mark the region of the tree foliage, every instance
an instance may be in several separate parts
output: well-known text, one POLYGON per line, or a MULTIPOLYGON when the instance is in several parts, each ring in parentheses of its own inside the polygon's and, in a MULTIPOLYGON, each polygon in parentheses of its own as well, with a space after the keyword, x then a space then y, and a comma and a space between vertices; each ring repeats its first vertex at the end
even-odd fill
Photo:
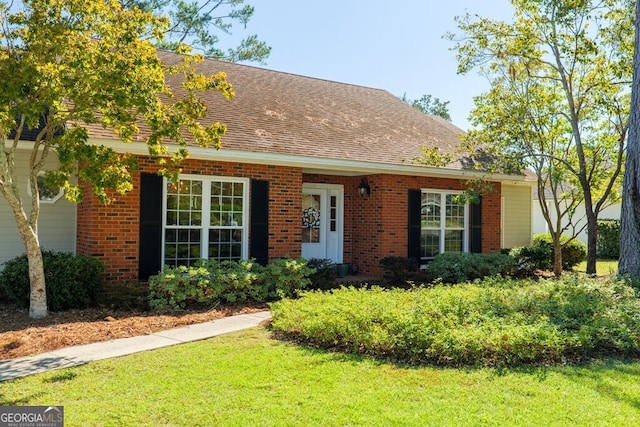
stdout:
MULTIPOLYGON (((132 189, 131 174, 136 168, 135 158, 104 146, 91 143, 86 125, 100 126, 113 131, 124 143, 142 139, 147 143, 150 155, 159 160, 161 172, 171 174, 187 155, 186 142, 217 147, 226 129, 224 125, 216 122, 205 126, 200 122, 208 113, 205 103, 197 96, 201 91, 216 90, 229 99, 234 93, 224 73, 208 76, 197 73, 196 66, 203 56, 183 56, 181 61, 166 65, 159 57, 148 36, 161 41, 169 25, 169 20, 138 9, 123 9, 119 2, 107 0, 27 0, 18 10, 0 1, 0 75, 5 76, 0 83, 0 191, 12 210, 29 259, 31 290, 31 317, 46 316, 46 297, 42 259, 38 238, 39 196, 37 178, 52 151, 58 155, 59 169, 48 174, 48 181, 65 188, 68 199, 79 201, 86 187, 103 202, 111 201, 110 188, 120 194, 132 189), (29 183, 21 182, 16 166, 17 149, 26 146, 19 142, 27 131, 36 134, 29 148, 29 183), (182 82, 178 100, 167 83, 168 77, 182 82), (32 196, 26 207, 19 189, 28 185, 32 196), (170 156, 166 145, 170 141, 178 148, 170 156), (146 131, 141 135, 141 125, 146 131)), ((186 53, 190 50, 181 44, 178 51, 186 53)))
POLYGON ((244 0, 201 0, 195 1, 173 0, 120 0, 123 7, 131 9, 137 7, 144 11, 166 16, 171 20, 161 38, 153 37, 156 46, 163 49, 175 51, 183 44, 188 44, 194 49, 201 52, 206 56, 231 62, 241 62, 246 61, 264 64, 270 53, 271 49, 265 42, 260 41, 256 35, 250 35, 240 41, 237 46, 224 49, 221 45, 231 42, 220 38, 225 35, 231 38, 234 24, 246 27, 255 10, 254 6, 246 5, 244 0))
POLYGON ((438 98, 427 94, 416 100, 412 100, 407 97, 405 93, 400 99, 420 111, 426 114, 435 115, 443 118, 448 121, 451 121, 451 117, 448 108, 449 101, 442 101, 438 98))
MULTIPOLYGON (((467 15, 456 19, 463 36, 450 35, 455 42, 460 73, 477 70, 489 80, 492 89, 476 98, 470 121, 476 128, 467 134, 467 149, 473 153, 482 153, 475 160, 485 169, 507 172, 531 168, 540 176, 538 191, 544 216, 557 244, 563 232, 572 226, 576 207, 581 203, 585 205, 589 238, 587 272, 595 273, 597 215, 618 197, 628 123, 630 60, 633 43, 632 37, 633 25, 630 18, 631 0, 512 0, 515 12, 512 22, 495 21, 467 15)), ((556 272, 560 272, 561 260, 556 260, 556 272)))

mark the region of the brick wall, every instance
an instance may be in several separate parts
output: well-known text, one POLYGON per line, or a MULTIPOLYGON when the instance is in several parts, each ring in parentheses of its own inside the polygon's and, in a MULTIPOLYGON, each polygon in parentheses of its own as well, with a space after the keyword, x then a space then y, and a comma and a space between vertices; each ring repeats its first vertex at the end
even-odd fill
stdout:
MULTIPOLYGON (((241 177, 269 181, 269 255, 271 259, 284 256, 299 257, 301 253, 300 207, 303 182, 339 184, 344 186, 344 262, 357 264, 362 275, 380 275, 379 260, 387 256, 407 256, 408 228, 408 190, 424 188, 455 190, 464 190, 460 180, 392 175, 371 175, 367 177, 371 190, 371 195, 359 196, 357 189, 361 177, 354 177, 302 174, 301 168, 192 160, 186 160, 183 165, 183 173, 188 174, 241 177)), ((124 196, 118 196, 112 204, 105 206, 87 192, 82 203, 78 205, 77 253, 97 258, 108 266, 104 276, 109 280, 122 282, 138 280, 140 174, 135 174, 133 178, 134 190, 124 196)), ((494 183, 495 191, 483 198, 483 232, 482 251, 486 253, 500 250, 500 183, 494 183)), ((140 170, 144 172, 155 172, 155 163, 147 158, 139 158, 140 170)))
MULTIPOLYGON (((140 174, 133 175, 134 190, 124 196, 116 196, 116 201, 106 206, 99 203, 87 190, 82 203, 78 205, 77 246, 77 253, 94 257, 108 266, 104 277, 110 281, 136 281, 138 277, 140 174)), ((298 168, 218 162, 209 162, 197 160, 186 160, 183 165, 183 173, 188 174, 241 177, 269 181, 269 258, 288 256, 295 258, 301 256, 301 241, 300 212, 302 188, 302 171, 298 168)), ((140 172, 156 172, 156 163, 147 158, 139 158, 140 172)))
MULTIPOLYGON (((380 275, 384 272, 379 267, 379 261, 386 256, 395 256, 406 257, 408 253, 408 190, 412 189, 465 190, 464 186, 459 179, 432 178, 395 175, 371 175, 366 177, 371 188, 371 195, 359 196, 357 189, 362 177, 350 177, 315 175, 304 174, 304 182, 336 184, 344 184, 345 203, 344 216, 344 262, 354 263, 358 265, 361 273, 367 275, 380 275)), ((500 250, 501 232, 500 228, 501 220, 500 183, 493 183, 494 191, 483 197, 482 208, 482 252, 488 253, 500 250)))

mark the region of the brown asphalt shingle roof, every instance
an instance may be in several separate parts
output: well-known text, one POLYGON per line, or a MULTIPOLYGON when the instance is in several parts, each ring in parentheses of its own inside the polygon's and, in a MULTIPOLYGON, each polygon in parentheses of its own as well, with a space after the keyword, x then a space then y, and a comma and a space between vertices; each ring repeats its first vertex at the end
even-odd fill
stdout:
MULTIPOLYGON (((200 66, 200 71, 210 75, 224 70, 237 95, 229 102, 215 91, 204 94, 210 113, 210 120, 225 123, 229 128, 223 139, 223 149, 278 154, 403 165, 411 165, 415 157, 420 156, 422 146, 439 147, 442 153, 451 153, 460 143, 459 137, 463 131, 440 117, 425 114, 415 109, 385 90, 377 89, 307 77, 250 66, 228 63, 207 59, 200 66)), ((177 62, 177 54, 159 51, 162 60, 170 64, 177 62)), ((92 136, 114 138, 105 134, 104 130, 94 129, 92 136)), ((454 162, 447 168, 462 169, 461 162, 454 162)))

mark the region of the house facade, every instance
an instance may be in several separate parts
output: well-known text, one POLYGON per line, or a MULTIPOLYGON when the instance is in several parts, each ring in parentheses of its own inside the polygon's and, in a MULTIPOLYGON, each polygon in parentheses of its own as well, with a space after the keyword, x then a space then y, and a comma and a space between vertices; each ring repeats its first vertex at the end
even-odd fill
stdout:
MULTIPOLYGON (((179 182, 170 182, 156 174, 156 162, 149 158, 143 141, 124 144, 106 129, 90 129, 91 141, 137 155, 141 169, 133 177, 134 190, 105 206, 88 192, 77 207, 60 198, 50 206, 67 220, 59 232, 74 236, 60 248, 97 258, 107 266, 106 278, 115 281, 143 281, 166 265, 189 265, 202 258, 229 259, 254 258, 263 264, 280 257, 324 258, 357 265, 363 275, 381 275, 379 261, 386 256, 414 257, 424 262, 441 252, 492 252, 507 247, 531 244, 532 183, 523 175, 486 175, 470 168, 470 160, 457 153, 462 131, 445 120, 419 112, 386 91, 278 72, 249 66, 206 60, 200 70, 209 73, 225 71, 237 95, 229 102, 216 93, 204 94, 212 118, 229 126, 220 150, 191 146, 189 158, 183 164, 179 182), (467 181, 480 178, 490 181, 493 189, 476 205, 462 204, 455 197, 465 190, 467 181), (441 153, 453 155, 453 161, 445 167, 426 166, 418 161, 424 147, 438 147, 441 153)), ((48 229, 55 215, 43 210, 40 230, 48 229)), ((18 251, 8 239, 3 257, 18 251)), ((168 64, 178 60, 174 54, 161 53, 168 64)), ((0 215, 10 215, 4 202, 0 206, 0 215)))

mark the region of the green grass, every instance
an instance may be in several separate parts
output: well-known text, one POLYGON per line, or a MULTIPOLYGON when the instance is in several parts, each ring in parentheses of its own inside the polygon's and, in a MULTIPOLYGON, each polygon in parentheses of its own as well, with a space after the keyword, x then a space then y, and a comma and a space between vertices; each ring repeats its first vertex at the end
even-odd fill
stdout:
MULTIPOLYGON (((618 268, 618 260, 604 260, 598 259, 596 262, 596 276, 604 276, 613 275, 617 274, 618 268)), ((582 261, 581 263, 574 267, 574 270, 578 272, 586 272, 586 261, 582 261)))
POLYGON ((306 348, 273 340, 267 331, 256 328, 251 330, 203 341, 43 374, 0 384, 0 405, 65 405, 65 426, 315 426, 460 426, 627 426, 640 424, 640 362, 604 361, 583 366, 543 367, 518 370, 496 369, 446 369, 430 367, 404 367, 367 358, 306 348))

